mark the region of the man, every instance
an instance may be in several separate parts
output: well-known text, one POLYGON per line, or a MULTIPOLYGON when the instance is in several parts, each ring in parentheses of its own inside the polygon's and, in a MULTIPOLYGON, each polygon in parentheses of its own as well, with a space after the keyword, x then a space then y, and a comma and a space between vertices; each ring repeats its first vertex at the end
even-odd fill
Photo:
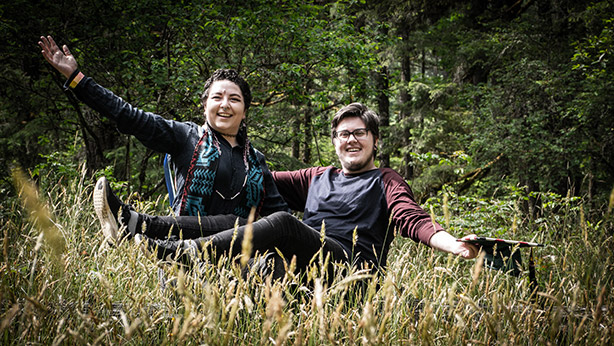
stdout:
MULTIPOLYGON (((302 222, 287 212, 275 213, 252 223, 252 254, 280 252, 287 261, 295 257, 298 270, 306 268, 314 256, 320 251, 335 260, 376 269, 385 266, 389 248, 396 227, 399 234, 436 249, 470 259, 477 255, 478 249, 473 245, 458 241, 431 218, 414 200, 412 190, 399 174, 388 168, 377 169, 374 162, 379 136, 379 117, 361 103, 351 103, 337 112, 331 123, 332 140, 342 168, 328 167, 316 167, 290 172, 273 172, 274 180, 281 194, 291 208, 305 212, 302 222)), ((122 219, 120 223, 128 225, 128 236, 133 236, 146 241, 150 249, 155 250, 160 259, 172 254, 189 261, 188 253, 204 253, 216 258, 224 254, 235 256, 241 253, 241 246, 246 227, 242 226, 235 231, 233 224, 236 216, 220 216, 220 221, 213 224, 202 225, 197 217, 156 217, 132 212, 131 220, 122 219), (184 230, 184 234, 194 234, 197 229, 206 236, 193 239, 170 239, 164 238, 171 226, 184 230)), ((107 184, 97 184, 95 196, 102 196, 109 202, 105 204, 116 214, 122 205, 110 191, 107 184)), ((118 220, 108 219, 102 222, 118 228, 118 220)), ((245 220, 240 220, 240 224, 245 224, 245 220)))

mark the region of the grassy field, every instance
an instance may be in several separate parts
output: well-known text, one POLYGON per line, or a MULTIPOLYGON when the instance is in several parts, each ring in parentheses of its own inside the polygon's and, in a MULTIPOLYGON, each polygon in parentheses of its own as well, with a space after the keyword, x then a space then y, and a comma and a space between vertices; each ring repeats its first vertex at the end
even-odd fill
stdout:
MULTIPOLYGON (((523 249, 524 272, 518 278, 484 268, 479 260, 468 261, 435 252, 410 240, 397 237, 393 242, 386 275, 375 277, 354 270, 348 275, 337 275, 329 288, 317 264, 324 259, 316 259, 313 268, 307 273, 308 285, 292 274, 277 283, 252 271, 245 279, 238 263, 223 261, 186 272, 175 265, 154 260, 129 241, 112 248, 103 240, 91 200, 93 182, 82 177, 55 185, 53 181, 37 196, 33 189, 21 189, 26 208, 18 200, 2 206, 2 257, 0 265, 0 341, 4 344, 311 344, 614 344, 614 321, 612 301, 614 269, 612 217, 604 212, 600 215, 585 209, 582 199, 546 194, 541 196, 544 208, 539 219, 529 219, 519 211, 518 204, 523 197, 518 191, 505 191, 504 197, 482 198, 450 195, 431 199, 425 206, 456 236, 470 233, 541 242, 548 245, 534 251, 539 289, 533 300, 526 268, 529 252, 523 249)), ((166 201, 161 200, 148 203, 135 203, 137 210, 147 213, 162 209, 166 201)))

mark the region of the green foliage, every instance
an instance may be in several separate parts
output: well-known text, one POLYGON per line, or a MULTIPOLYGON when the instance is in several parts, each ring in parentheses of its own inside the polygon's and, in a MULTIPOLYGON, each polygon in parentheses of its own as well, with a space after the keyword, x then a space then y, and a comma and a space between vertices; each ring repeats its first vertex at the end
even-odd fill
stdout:
POLYGON ((584 81, 578 85, 578 91, 573 100, 569 102, 569 113, 564 114, 578 125, 567 130, 569 134, 583 138, 580 143, 585 151, 581 164, 581 169, 591 172, 598 180, 606 182, 605 186, 612 183, 612 175, 606 172, 611 172, 614 167, 613 157, 610 150, 614 144, 614 111, 614 103, 610 96, 614 90, 612 83, 614 76, 614 68, 611 63, 614 46, 614 24, 611 16, 612 4, 606 1, 602 1, 588 7, 580 16, 589 33, 587 37, 573 43, 575 53, 572 59, 574 70, 581 72, 584 81))
MULTIPOLYGON (((502 154, 503 159, 493 166, 491 173, 501 177, 513 177, 521 184, 537 191, 554 191, 559 194, 574 193, 592 194, 599 190, 600 205, 613 182, 611 156, 605 153, 611 145, 611 100, 605 100, 611 93, 612 78, 603 78, 596 84, 590 81, 606 73, 609 39, 609 2, 599 2, 584 9, 581 5, 569 10, 576 11, 577 17, 557 18, 541 13, 546 7, 529 5, 515 22, 496 19, 496 8, 489 8, 478 24, 471 21, 475 9, 455 11, 432 26, 428 33, 415 33, 429 38, 419 40, 426 42, 441 73, 456 82, 452 107, 433 102, 425 103, 425 90, 437 83, 435 78, 426 81, 426 85, 412 91, 414 114, 422 114, 420 119, 429 119, 437 108, 448 111, 451 126, 445 129, 457 142, 449 138, 410 150, 419 154, 437 147, 437 142, 451 145, 452 151, 464 150, 473 158, 473 166, 466 167, 466 171, 486 164, 502 154), (588 27, 593 35, 586 39, 582 34, 588 27), (577 71, 584 71, 584 79, 577 71), (572 28, 565 32, 562 27, 572 28)), ((404 124, 411 128, 414 146, 437 136, 427 133, 438 130, 425 127, 426 131, 415 131, 422 129, 422 124, 404 124)))
POLYGON ((421 154, 413 152, 411 154, 415 166, 420 173, 419 176, 411 181, 412 188, 418 201, 424 200, 430 196, 434 195, 445 185, 451 181, 455 181, 459 176, 463 176, 467 167, 471 166, 472 158, 462 151, 458 151, 450 154, 444 153, 436 153, 428 152, 421 154))
POLYGON ((248 119, 251 136, 277 170, 337 162, 329 144, 329 120, 336 108, 356 100, 378 109, 382 94, 389 101, 390 127, 384 131, 382 151, 390 156, 393 168, 403 168, 412 158, 413 178, 424 196, 435 194, 439 186, 453 183, 465 173, 484 166, 503 153, 503 158, 491 169, 492 183, 505 176, 534 190, 597 197, 590 203, 600 206, 614 182, 611 149, 614 136, 612 112, 612 22, 610 1, 585 2, 523 3, 507 9, 498 3, 454 2, 398 2, 368 3, 361 1, 316 2, 250 1, 242 3, 180 2, 154 0, 81 4, 67 10, 66 4, 16 1, 2 5, 0 34, 4 42, 0 86, 0 167, 17 165, 31 170, 41 165, 65 167, 86 162, 90 172, 111 166, 116 177, 146 197, 157 194, 162 156, 117 133, 113 125, 62 91, 63 78, 49 68, 34 45, 40 34, 51 33, 60 44, 68 44, 79 61, 82 71, 138 107, 175 120, 203 122, 200 96, 205 79, 217 68, 235 68, 248 78, 255 98, 248 119), (473 160, 448 166, 419 158, 427 152, 450 158, 456 152, 464 152, 473 160), (385 70, 388 84, 378 84, 373 74, 385 70), (408 68, 411 80, 400 82, 401 68, 408 68), (399 102, 402 90, 409 92, 409 101, 399 102), (76 132, 83 145, 73 150, 76 132), (407 57, 409 66, 405 66, 398 57, 407 57), (35 22, 30 21, 41 13, 46 15, 35 22), (79 16, 65 16, 76 11, 79 16))

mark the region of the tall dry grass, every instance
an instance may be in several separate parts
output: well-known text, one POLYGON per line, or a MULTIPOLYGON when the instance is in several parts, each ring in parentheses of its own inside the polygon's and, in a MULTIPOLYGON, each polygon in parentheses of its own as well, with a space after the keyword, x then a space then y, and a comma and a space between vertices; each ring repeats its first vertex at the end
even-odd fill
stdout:
MULTIPOLYGON (((3 344, 58 344, 67 343, 110 344, 163 344, 167 343, 216 344, 608 344, 613 344, 612 287, 614 265, 611 216, 589 217, 580 200, 551 196, 541 219, 531 220, 523 216, 516 207, 518 198, 482 199, 450 195, 429 201, 428 209, 457 236, 468 232, 544 242, 549 245, 535 252, 539 288, 534 301, 526 273, 517 278, 484 268, 479 261, 467 261, 433 251, 406 239, 396 238, 392 245, 386 274, 377 277, 349 268, 338 267, 332 284, 328 286, 327 272, 317 269, 326 258, 316 258, 305 279, 295 275, 288 275, 281 281, 272 281, 253 270, 245 277, 241 275, 241 262, 225 260, 186 271, 176 264, 162 263, 142 252, 136 244, 127 241, 113 248, 104 241, 91 202, 93 183, 82 176, 41 192, 24 208, 18 200, 4 207, 6 217, 2 221, 2 262, 0 266, 0 337, 3 344)), ((160 207, 154 203, 136 203, 141 212, 154 212, 160 207)))

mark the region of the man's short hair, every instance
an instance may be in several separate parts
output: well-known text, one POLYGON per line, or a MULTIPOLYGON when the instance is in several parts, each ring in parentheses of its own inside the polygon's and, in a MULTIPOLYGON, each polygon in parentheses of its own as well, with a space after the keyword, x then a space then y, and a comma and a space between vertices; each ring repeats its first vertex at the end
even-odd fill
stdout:
POLYGON ((227 80, 236 84, 240 88, 243 97, 245 113, 247 111, 252 101, 252 97, 249 85, 245 79, 238 74, 235 70, 229 69, 219 69, 214 71, 212 75, 207 80, 204 85, 204 91, 202 95, 201 99, 204 105, 209 95, 209 90, 212 84, 216 81, 227 80))
POLYGON ((357 117, 361 119, 365 124, 367 128, 372 134, 375 138, 379 138, 379 116, 375 112, 371 110, 367 107, 360 103, 355 102, 345 106, 338 111, 333 118, 331 124, 331 138, 334 138, 334 134, 339 123, 344 119, 353 117, 357 117))

